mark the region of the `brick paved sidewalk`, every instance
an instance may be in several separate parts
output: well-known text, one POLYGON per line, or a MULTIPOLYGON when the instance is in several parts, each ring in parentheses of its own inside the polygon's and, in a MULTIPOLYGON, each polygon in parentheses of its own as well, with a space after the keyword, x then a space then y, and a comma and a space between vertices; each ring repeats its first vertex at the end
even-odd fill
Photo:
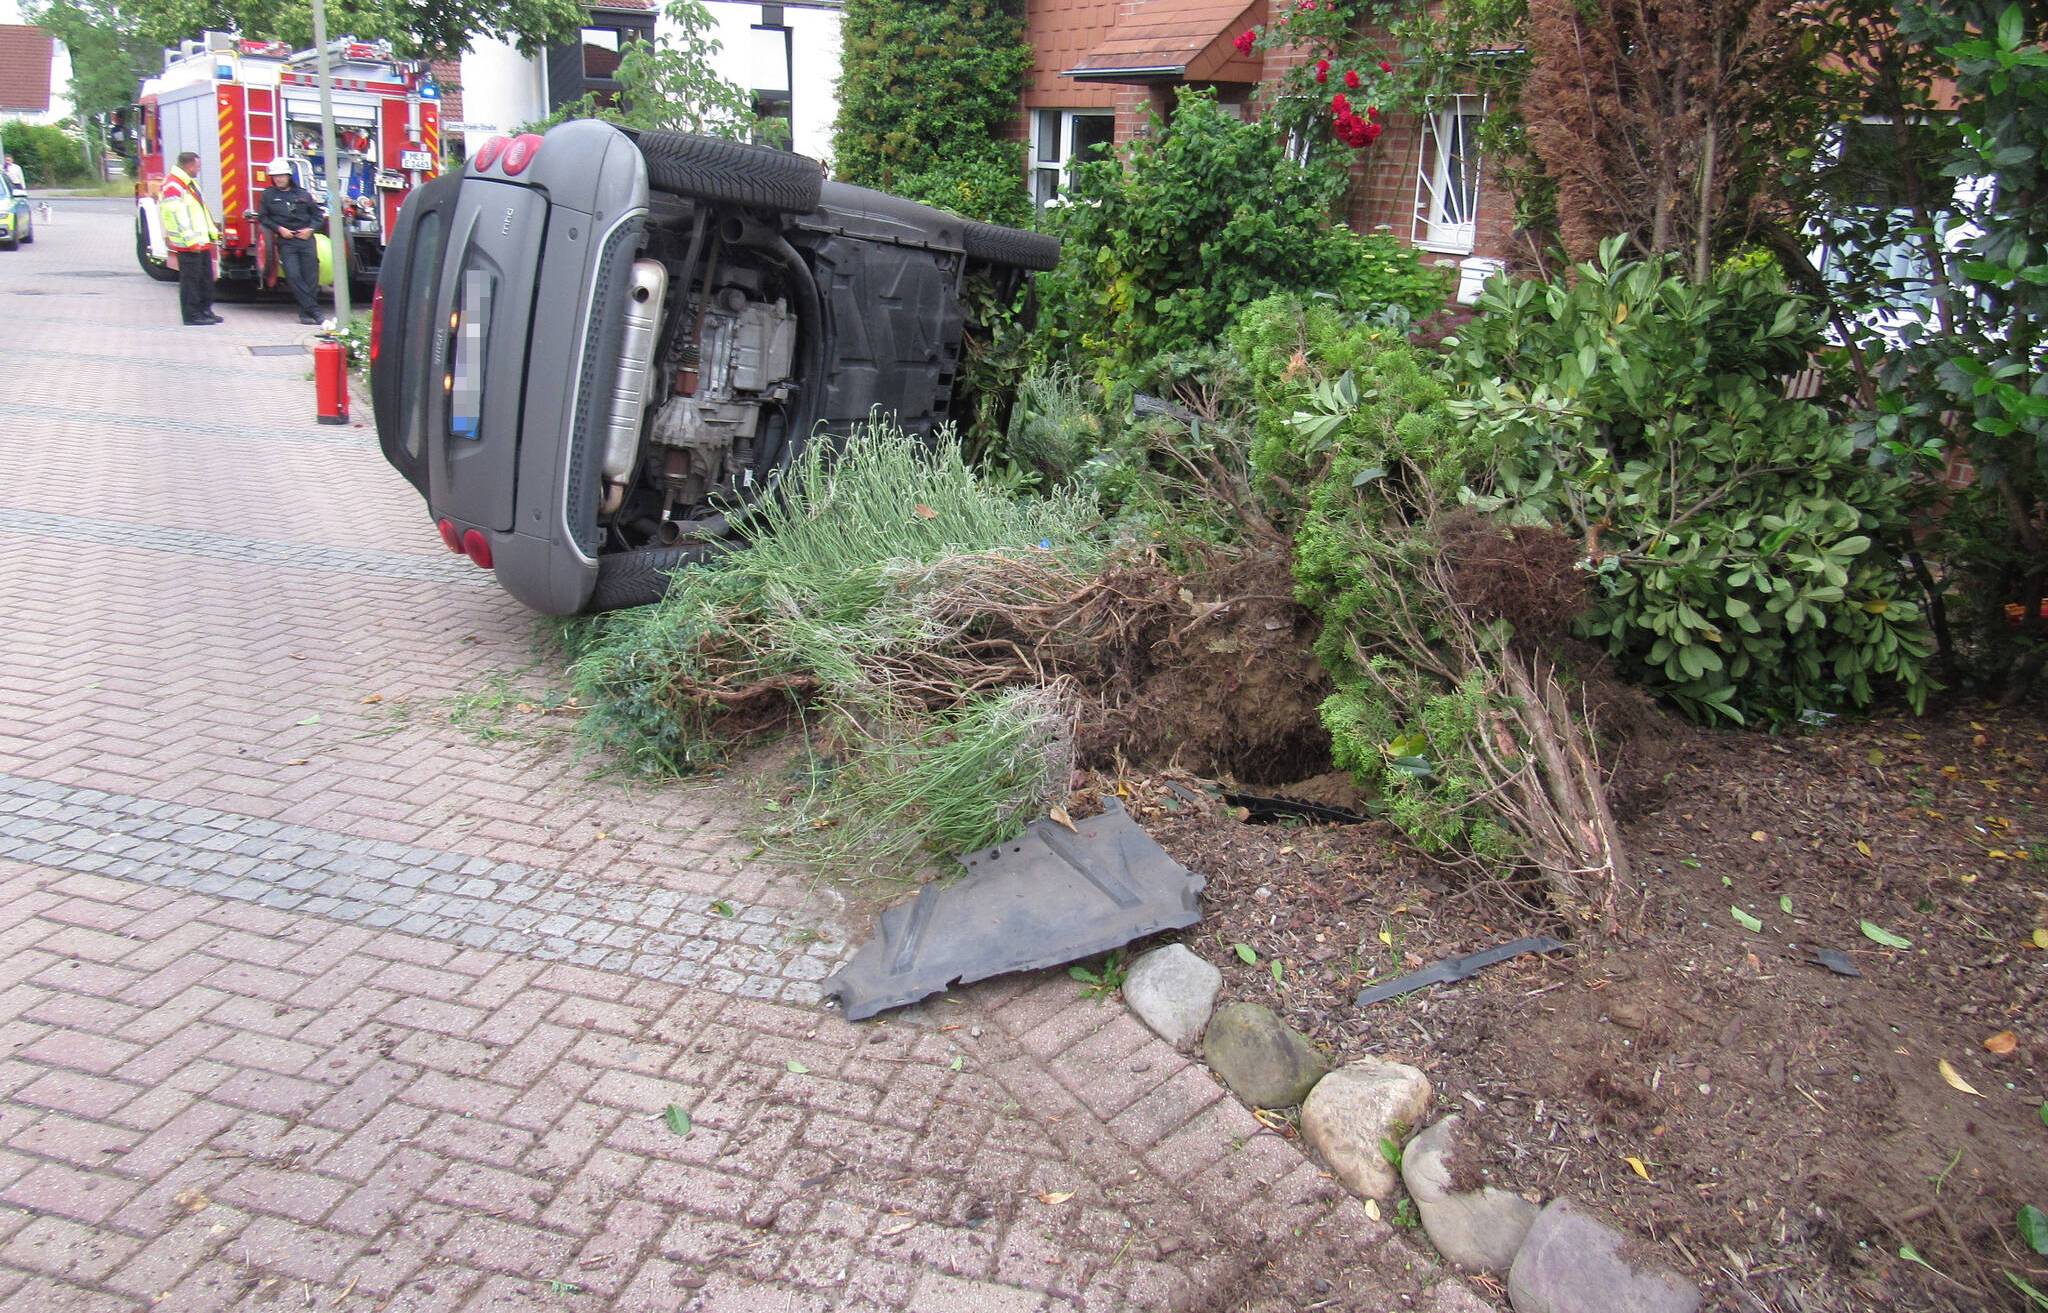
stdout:
POLYGON ((1183 1058, 1057 973, 997 982, 858 1027, 817 1006, 817 986, 856 937, 831 889, 746 857, 733 794, 596 781, 559 741, 477 742, 448 721, 451 697, 535 661, 531 618, 437 547, 413 493, 383 466, 366 431, 312 425, 304 358, 253 356, 244 347, 300 340, 283 307, 226 305, 229 325, 203 333, 172 329, 166 288, 112 274, 126 263, 125 210, 77 205, 7 266, 10 287, 45 292, 37 340, 11 352, 0 447, 12 478, 0 486, 0 702, 0 1304, 9 1309, 899 1309, 1484 1308, 1183 1058), (189 388, 177 424, 150 420, 167 387, 189 388))

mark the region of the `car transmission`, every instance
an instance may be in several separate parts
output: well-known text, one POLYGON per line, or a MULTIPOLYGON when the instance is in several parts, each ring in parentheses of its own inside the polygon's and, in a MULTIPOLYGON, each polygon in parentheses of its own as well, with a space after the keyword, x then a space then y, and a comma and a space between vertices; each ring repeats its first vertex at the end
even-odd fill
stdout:
POLYGON ((750 298, 744 288, 727 285, 705 306, 692 344, 682 334, 672 354, 672 396, 654 415, 649 436, 657 450, 649 453, 655 482, 663 494, 663 534, 677 534, 719 494, 737 494, 749 485, 765 407, 784 405, 791 395, 797 324, 786 300, 767 301, 750 298))

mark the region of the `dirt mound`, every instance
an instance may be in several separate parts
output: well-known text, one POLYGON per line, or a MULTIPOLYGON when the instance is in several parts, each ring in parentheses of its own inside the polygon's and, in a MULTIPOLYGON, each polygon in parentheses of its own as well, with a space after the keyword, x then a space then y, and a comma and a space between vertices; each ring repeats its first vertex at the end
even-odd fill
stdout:
POLYGON ((2023 1309, 2004 1272, 2043 1287, 2044 1265, 2015 1235, 2014 1210, 2042 1198, 2040 1109, 2048 1090, 2048 956, 2032 938, 2047 922, 2048 718, 1981 707, 1938 719, 1872 721, 1799 737, 1692 732, 1662 802, 1624 829, 1630 860, 1644 887, 1622 903, 1627 936, 1562 957, 1517 959, 1472 979, 1358 1010, 1356 991, 1389 975, 1555 926, 1448 878, 1380 826, 1242 825, 1221 805, 1127 784, 1146 827, 1177 859, 1208 877, 1203 927, 1187 944, 1225 972, 1228 997, 1266 1003, 1345 1061, 1370 1054, 1419 1064, 1438 1088, 1436 1115, 1463 1112, 1476 1146, 1459 1163, 1508 1188, 1573 1196, 1650 1241, 1705 1288, 1711 1310, 2023 1309), (1810 962, 1815 946, 1843 951, 1863 974, 1844 978, 1810 962), (1912 942, 1889 950, 1861 933, 1864 920, 1912 942), (1730 915, 1731 904, 1764 924, 1749 932, 1730 915), (1979 1093, 1955 1089, 1943 1062, 1979 1093), (1898 1257, 1907 1245, 1936 1271, 1898 1257))
POLYGON ((1328 739, 1316 712, 1330 685, 1309 648, 1318 632, 1313 617, 1291 598, 1292 579, 1283 555, 1264 554, 1225 563, 1196 577, 1168 581, 1172 596, 1146 624, 1141 639, 1127 648, 1130 659, 1123 668, 1089 686, 1099 710, 1084 717, 1077 736, 1083 765, 1183 769, 1205 777, 1274 786, 1328 772, 1328 739))

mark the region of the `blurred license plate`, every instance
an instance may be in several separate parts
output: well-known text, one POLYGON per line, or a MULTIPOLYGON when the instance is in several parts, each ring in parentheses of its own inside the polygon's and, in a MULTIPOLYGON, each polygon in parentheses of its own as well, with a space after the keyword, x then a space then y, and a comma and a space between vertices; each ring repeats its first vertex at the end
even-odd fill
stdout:
POLYGON ((400 167, 406 170, 430 170, 433 165, 433 158, 430 152, 422 150, 409 150, 402 152, 400 167))

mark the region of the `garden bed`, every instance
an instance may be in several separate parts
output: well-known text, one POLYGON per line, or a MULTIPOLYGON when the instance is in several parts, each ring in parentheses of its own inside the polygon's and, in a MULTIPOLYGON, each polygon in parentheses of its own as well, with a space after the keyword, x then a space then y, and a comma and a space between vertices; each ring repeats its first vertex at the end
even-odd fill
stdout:
POLYGON ((2048 795, 2041 783, 2048 716, 1967 707, 1922 720, 1886 719, 1789 737, 1668 730, 1683 743, 1661 791, 1641 791, 1625 826, 1629 854, 1648 893, 1620 901, 1625 935, 1554 959, 1529 958, 1359 1013, 1351 1000, 1363 985, 1429 962, 1556 926, 1548 918, 1436 869, 1380 826, 1253 826, 1182 778, 1124 779, 1134 810, 1172 855, 1208 877, 1205 921, 1186 942, 1226 972, 1226 995, 1267 1003, 1343 1060, 1373 1054, 1415 1063, 1431 1075, 1439 1111, 1459 1110, 1484 1145, 1483 1168, 1492 1181, 1547 1197, 1568 1193, 1665 1246, 1669 1259, 1709 1291, 1709 1307, 1750 1310, 2023 1308, 2004 1272, 2044 1285, 2041 1259, 2026 1255, 2013 1229, 2018 1206, 2042 1201, 2048 955, 2031 938, 2048 920, 2048 795), (1863 975, 1847 979, 1804 960, 1814 946, 1843 950, 1863 975), (1911 950, 1887 949, 1861 932, 1862 921, 1912 941, 1911 950), (1985 1044, 2007 1031, 2017 1044, 2002 1055, 1985 1044), (1731 905, 1763 923, 1759 932, 1737 923, 1731 905), (1982 1097, 1952 1087, 1941 1061, 1982 1097))

